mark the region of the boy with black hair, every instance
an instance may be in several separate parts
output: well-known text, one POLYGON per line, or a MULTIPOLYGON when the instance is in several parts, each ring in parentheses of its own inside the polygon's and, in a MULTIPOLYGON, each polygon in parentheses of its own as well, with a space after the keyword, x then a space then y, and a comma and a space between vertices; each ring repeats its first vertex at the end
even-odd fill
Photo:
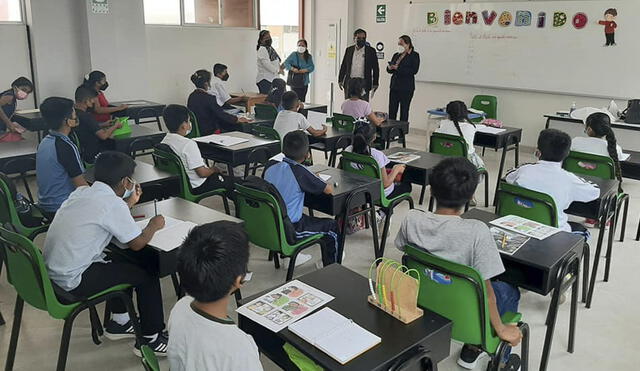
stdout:
MULTIPOLYGON (((478 183, 479 175, 475 166, 465 158, 447 158, 435 166, 429 178, 432 194, 436 201, 436 209, 434 213, 426 212, 416 209, 410 210, 402 224, 395 241, 396 247, 401 250, 408 244, 421 248, 435 255, 476 269, 485 281, 488 298, 491 324, 498 336, 515 347, 523 336, 517 327, 502 322, 501 315, 507 312, 517 312, 520 295, 518 289, 506 283, 491 280, 505 271, 503 264, 491 233, 486 224, 478 220, 461 218, 464 206, 473 197, 478 183)), ((461 367, 472 369, 476 366, 482 351, 474 345, 464 344, 458 362, 461 367)), ((518 370, 521 361, 517 355, 510 355, 503 370, 518 370)))
MULTIPOLYGON (((129 209, 137 203, 142 193, 140 186, 131 178, 136 165, 132 158, 121 152, 105 151, 98 155, 95 162, 95 181, 91 187, 81 187, 72 193, 59 209, 47 233, 43 256, 50 278, 62 289, 80 297, 89 297, 111 287, 121 284, 130 284, 135 288, 144 344, 148 345, 159 355, 166 355, 167 340, 164 329, 163 305, 159 277, 150 273, 153 267, 143 267, 124 259, 118 254, 105 255, 105 249, 114 238, 129 248, 131 255, 141 252, 157 231, 164 227, 164 218, 160 215, 152 218, 143 230, 135 222, 129 209)), ((110 321, 105 324, 106 337, 113 340, 135 337, 133 326, 123 302, 117 298, 108 302, 112 313, 110 321)), ((140 345, 136 342, 133 352, 140 357, 140 345)))
POLYGON ((229 77, 228 68, 225 64, 216 63, 213 67, 213 75, 210 88, 209 93, 215 96, 218 104, 225 109, 233 109, 232 105, 241 103, 244 100, 244 96, 231 97, 227 91, 224 82, 228 81, 229 77))
POLYGON ((168 145, 172 151, 179 156, 188 176, 194 194, 201 194, 213 190, 223 188, 227 189, 230 196, 234 186, 234 181, 233 177, 223 176, 218 168, 206 166, 198 146, 196 142, 186 136, 191 132, 192 128, 187 107, 175 104, 170 104, 163 110, 163 119, 169 131, 160 143, 168 145))
POLYGON ((271 166, 266 170, 264 178, 275 186, 286 205, 288 215, 295 228, 297 237, 301 238, 320 233, 324 235, 321 244, 323 266, 329 265, 337 261, 337 247, 339 239, 337 225, 335 219, 311 217, 303 214, 303 210, 305 193, 318 194, 332 194, 333 186, 323 181, 301 163, 307 158, 309 147, 308 137, 303 131, 295 130, 285 135, 283 139, 283 152, 285 156, 282 161, 271 166))
POLYGON ((93 164, 95 160, 96 155, 103 150, 109 149, 106 141, 111 138, 114 131, 122 127, 121 123, 112 124, 111 122, 98 123, 94 116, 91 112, 98 103, 98 92, 81 84, 75 91, 75 108, 79 122, 79 126, 75 130, 80 143, 82 158, 86 163, 93 164))
POLYGON ((76 188, 88 185, 83 175, 85 170, 77 147, 69 137, 70 132, 78 126, 78 119, 73 107, 74 103, 70 99, 59 97, 49 97, 43 101, 40 107, 40 111, 49 129, 49 134, 45 136, 38 146, 36 158, 36 175, 39 205, 49 218, 53 217, 62 204, 76 188))
POLYGON ((239 329, 229 317, 228 308, 230 295, 241 288, 248 270, 249 248, 247 235, 240 224, 228 221, 218 221, 196 227, 191 231, 178 251, 178 260, 177 269, 183 287, 188 295, 178 301, 172 310, 169 321, 169 337, 168 356, 171 370, 177 371, 192 370, 262 370, 257 347, 252 337, 239 329))
POLYGON ((578 223, 568 222, 568 218, 564 210, 568 208, 573 201, 588 202, 598 199, 600 192, 599 188, 574 174, 562 169, 562 163, 569 154, 572 140, 569 135, 557 129, 546 129, 540 132, 537 144, 536 156, 540 160, 533 164, 525 164, 506 174, 506 182, 535 191, 547 194, 554 199, 557 211, 557 218, 559 228, 569 232, 573 231, 582 234, 586 233, 586 228, 578 223))
POLYGON ((279 133, 281 140, 290 132, 296 130, 306 130, 312 135, 316 137, 324 135, 328 129, 323 125, 322 129, 317 129, 311 126, 304 115, 298 112, 300 104, 297 94, 293 91, 288 91, 283 94, 282 103, 284 110, 279 112, 274 123, 274 129, 279 133))

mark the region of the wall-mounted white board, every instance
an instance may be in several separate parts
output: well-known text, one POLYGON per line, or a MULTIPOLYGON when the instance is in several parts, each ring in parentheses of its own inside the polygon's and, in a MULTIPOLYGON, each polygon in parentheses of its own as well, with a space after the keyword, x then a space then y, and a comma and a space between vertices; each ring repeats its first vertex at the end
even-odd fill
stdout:
POLYGON ((624 0, 620 1, 571 1, 471 3, 414 3, 406 5, 405 14, 406 33, 412 36, 415 48, 421 55, 422 64, 417 77, 418 81, 451 83, 466 85, 560 93, 587 96, 622 98, 640 97, 640 0, 624 0), (615 37, 616 46, 605 46, 605 26, 597 22, 605 20, 604 13, 609 7, 617 10, 615 37), (565 14, 565 23, 559 26, 563 18, 559 13, 565 14), (509 14, 512 22, 507 22, 509 14))

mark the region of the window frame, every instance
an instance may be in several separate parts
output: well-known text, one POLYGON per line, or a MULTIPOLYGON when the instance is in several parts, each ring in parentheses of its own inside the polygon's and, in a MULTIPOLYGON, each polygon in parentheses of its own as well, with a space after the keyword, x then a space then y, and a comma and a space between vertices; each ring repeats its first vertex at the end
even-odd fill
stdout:
POLYGON ((1 21, 0 19, 0 25, 25 25, 26 23, 25 17, 26 15, 25 1, 23 0, 18 0, 19 4, 20 14, 20 21, 1 21))
POLYGON ((220 24, 189 23, 185 22, 185 7, 184 0, 176 0, 179 2, 180 18, 179 24, 170 24, 148 23, 144 20, 144 26, 169 27, 201 28, 227 29, 231 30, 236 29, 242 29, 246 30, 249 29, 256 30, 260 29, 259 10, 259 0, 252 0, 253 8, 253 26, 246 27, 230 26, 224 26, 224 9, 225 11, 224 2, 227 0, 218 0, 218 8, 220 24))

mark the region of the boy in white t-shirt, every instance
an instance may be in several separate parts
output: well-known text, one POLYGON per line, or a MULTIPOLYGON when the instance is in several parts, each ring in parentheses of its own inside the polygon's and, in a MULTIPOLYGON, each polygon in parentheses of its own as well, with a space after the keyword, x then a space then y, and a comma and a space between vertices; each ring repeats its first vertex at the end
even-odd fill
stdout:
POLYGON ((298 112, 300 104, 297 94, 293 91, 288 91, 282 95, 282 103, 284 110, 278 113, 274 124, 274 128, 280 136, 281 141, 287 133, 297 130, 306 130, 312 135, 317 137, 326 134, 327 128, 323 125, 322 129, 317 129, 311 126, 307 120, 302 114, 298 112))
POLYGON ((191 139, 186 137, 192 130, 192 125, 189 119, 188 109, 181 105, 171 104, 166 107, 163 112, 163 117, 165 124, 170 132, 162 139, 161 144, 166 144, 176 154, 180 157, 185 168, 194 194, 200 194, 217 189, 225 188, 230 196, 233 191, 235 181, 233 177, 224 176, 218 168, 206 166, 196 142, 191 139))
POLYGON ((242 287, 247 271, 249 252, 248 238, 240 224, 228 221, 219 221, 196 227, 191 231, 178 251, 178 262, 177 269, 183 287, 188 295, 177 302, 171 312, 168 326, 170 335, 168 350, 168 358, 171 371, 224 370, 262 370, 257 347, 252 337, 240 330, 228 316, 229 296, 242 287))

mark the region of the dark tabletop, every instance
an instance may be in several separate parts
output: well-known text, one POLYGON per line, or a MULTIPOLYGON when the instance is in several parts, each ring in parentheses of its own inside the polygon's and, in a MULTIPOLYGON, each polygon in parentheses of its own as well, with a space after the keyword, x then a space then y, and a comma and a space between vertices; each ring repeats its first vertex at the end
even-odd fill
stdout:
POLYGON ((306 111, 314 111, 323 113, 327 113, 328 108, 326 104, 305 103, 304 103, 304 107, 301 111, 301 113, 303 113, 306 117, 306 111))
POLYGON ((600 190, 600 197, 596 200, 588 203, 580 202, 573 202, 565 212, 572 215, 594 219, 598 219, 600 215, 600 204, 602 200, 617 193, 618 187, 618 180, 604 179, 596 177, 579 175, 582 178, 598 186, 600 190))
POLYGON ((124 104, 129 104, 129 106, 126 110, 120 111, 113 113, 113 116, 117 116, 122 117, 127 116, 132 119, 139 118, 144 118, 157 116, 161 116, 165 106, 164 104, 149 101, 145 100, 140 100, 134 99, 134 100, 111 102, 108 104, 111 106, 118 106, 124 104), (138 113, 142 110, 148 108, 153 110, 153 114, 149 111, 145 111, 145 114, 138 118, 138 113), (144 104, 130 104, 130 102, 144 102, 144 104))
MULTIPOLYGON (((403 175, 403 179, 414 184, 423 185, 427 185, 429 175, 433 168, 444 159, 448 156, 446 156, 407 148, 394 147, 383 151, 387 156, 399 152, 410 152, 420 156, 420 158, 407 163, 405 171, 403 175)), ((396 164, 392 160, 390 164, 396 164)))
MULTIPOLYGON (((547 124, 550 120, 557 121, 570 122, 575 123, 584 124, 584 121, 580 119, 576 119, 571 117, 567 115, 549 114, 545 114, 544 117, 547 118, 547 124)), ((624 122, 616 121, 611 123, 612 128, 624 129, 636 131, 640 131, 640 125, 633 124, 629 124, 624 122)))
MULTIPOLYGON (((188 221, 201 225, 206 223, 225 220, 234 222, 243 223, 242 220, 202 205, 179 198, 171 198, 157 202, 157 206, 158 214, 181 220, 188 221)), ((132 210, 132 215, 143 215, 147 218, 154 215, 154 202, 146 202, 135 206, 132 210)))
POLYGON ((18 173, 22 170, 28 171, 36 169, 34 168, 15 168, 11 166, 5 170, 6 165, 14 160, 29 159, 35 159, 38 145, 38 141, 35 133, 30 132, 26 132, 21 135, 23 135, 24 140, 17 142, 6 142, 0 143, 0 171, 5 172, 8 174, 18 173))
MULTIPOLYGON (((338 264, 334 264, 297 278, 301 281, 335 297, 326 306, 351 319, 360 326, 378 336, 382 339, 381 343, 347 363, 342 365, 323 352, 286 329, 276 334, 269 331, 240 315, 239 322, 240 328, 253 335, 261 349, 263 344, 267 346, 269 339, 282 339, 294 346, 327 370, 380 370, 387 369, 393 360, 421 343, 431 352, 432 361, 436 363, 449 356, 450 339, 452 323, 438 314, 425 310, 424 316, 406 325, 368 303, 366 298, 369 294, 368 279, 338 264), (260 332, 261 328, 268 332, 260 332)), ((271 290, 269 289, 243 301, 247 302, 271 290)))
POLYGON ((120 152, 129 153, 129 145, 135 140, 141 138, 147 138, 151 140, 154 145, 160 143, 166 134, 166 133, 158 130, 154 127, 148 126, 138 125, 130 123, 131 130, 132 130, 131 134, 126 136, 117 138, 113 138, 115 150, 120 152))
MULTIPOLYGON (((311 172, 331 175, 331 177, 327 182, 333 185, 334 189, 333 193, 329 195, 324 194, 318 195, 305 194, 305 206, 329 215, 337 216, 343 213, 347 197, 354 191, 364 189, 371 193, 372 201, 377 201, 380 197, 381 188, 380 184, 380 180, 357 174, 349 173, 340 169, 335 168, 324 165, 314 165, 310 167, 311 172)), ((361 195, 356 198, 363 205, 365 201, 365 196, 361 195)))
POLYGON ((625 161, 620 162, 622 174, 623 177, 633 179, 640 180, 640 152, 628 150, 624 150, 623 152, 630 154, 630 157, 625 161))
POLYGON ((276 140, 269 140, 255 136, 251 134, 238 131, 222 133, 222 135, 248 139, 248 141, 227 147, 210 143, 197 142, 204 158, 234 166, 242 165, 246 164, 249 155, 251 151, 257 148, 264 147, 268 148, 273 155, 280 153, 280 143, 276 140))
MULTIPOLYGON (((136 166, 132 178, 142 186, 149 184, 156 183, 179 178, 179 176, 159 169, 151 164, 137 160, 135 160, 136 166)), ((85 175, 85 179, 89 182, 93 182, 95 168, 92 167, 86 170, 85 175)))
MULTIPOLYGON (((505 281, 546 296, 553 288, 552 279, 566 256, 574 250, 578 256, 582 256, 583 242, 583 237, 569 232, 561 231, 543 240, 531 239, 512 255, 500 253, 500 255, 505 265, 506 272, 500 278, 505 281)), ((500 217, 495 214, 477 209, 472 209, 461 216, 466 219, 476 219, 482 221, 488 225, 493 220, 500 217)))
POLYGON ((48 128, 40 112, 19 113, 17 111, 12 118, 12 120, 18 123, 28 130, 31 131, 40 131, 47 130, 48 128))
POLYGON ((505 145, 511 145, 515 144, 520 143, 522 135, 522 128, 507 127, 503 127, 504 131, 496 134, 488 133, 477 131, 475 135, 474 141, 474 145, 478 146, 487 147, 491 148, 498 149, 505 147, 505 145))
POLYGON ((324 143, 328 151, 332 151, 335 147, 337 141, 342 137, 348 137, 352 136, 352 131, 335 128, 331 125, 327 125, 327 131, 324 135, 317 137, 309 135, 309 143, 324 143))

